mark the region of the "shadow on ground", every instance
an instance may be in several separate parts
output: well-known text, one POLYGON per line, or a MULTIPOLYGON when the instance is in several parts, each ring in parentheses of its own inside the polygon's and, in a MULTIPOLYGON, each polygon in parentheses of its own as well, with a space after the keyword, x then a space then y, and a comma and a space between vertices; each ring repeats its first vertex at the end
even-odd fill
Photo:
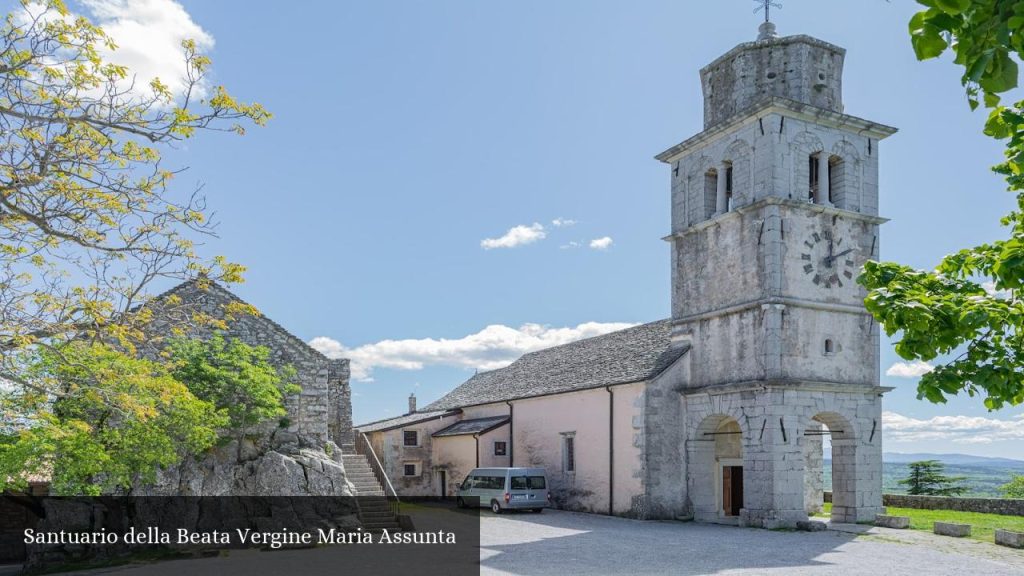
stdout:
POLYGON ((496 517, 487 512, 482 519, 481 574, 513 574, 525 576, 556 574, 618 574, 637 575, 660 574, 684 575, 699 574, 833 574, 847 576, 854 574, 963 574, 1020 574, 1021 568, 973 556, 946 554, 936 546, 907 544, 883 535, 863 535, 833 531, 811 533, 767 530, 692 523, 666 522, 644 522, 584 514, 550 511, 542 515, 504 515, 496 517))

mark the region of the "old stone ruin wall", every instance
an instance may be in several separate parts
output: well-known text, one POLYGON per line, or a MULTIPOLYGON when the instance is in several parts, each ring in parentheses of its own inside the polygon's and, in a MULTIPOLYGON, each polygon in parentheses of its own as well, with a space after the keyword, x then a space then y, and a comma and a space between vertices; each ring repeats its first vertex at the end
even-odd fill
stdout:
MULTIPOLYGON (((236 338, 250 345, 268 347, 273 365, 294 367, 301 392, 284 399, 288 415, 279 422, 267 422, 244 431, 225 445, 218 446, 202 459, 189 460, 174 468, 162 472, 156 485, 144 490, 146 494, 179 495, 350 495, 355 493, 346 478, 342 461, 342 448, 353 443, 348 359, 330 360, 266 317, 239 312, 227 320, 228 329, 221 331, 226 338, 236 338)), ((155 313, 148 330, 157 335, 168 335, 175 319, 198 313, 223 320, 228 305, 242 303, 237 297, 214 283, 191 281, 156 299, 152 305, 155 313), (167 303, 171 294, 181 300, 172 306, 167 303)), ((186 333, 189 338, 209 338, 216 331, 208 326, 193 327, 186 333)), ((154 338, 157 347, 163 345, 164 339, 154 338)))

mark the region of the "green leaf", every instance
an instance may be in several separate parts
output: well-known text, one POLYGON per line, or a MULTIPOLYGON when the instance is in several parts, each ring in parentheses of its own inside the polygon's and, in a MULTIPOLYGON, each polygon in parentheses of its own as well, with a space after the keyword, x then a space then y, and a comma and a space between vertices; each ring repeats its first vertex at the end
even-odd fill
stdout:
POLYGON ((943 53, 948 46, 947 42, 941 35, 939 29, 930 24, 926 24, 920 29, 914 32, 911 38, 916 57, 920 60, 924 60, 937 57, 943 53))
POLYGON ((970 7, 970 0, 935 0, 934 5, 948 14, 953 15, 957 15, 965 11, 970 7))
POLYGON ((1018 67, 1016 63, 1010 56, 1006 49, 999 49, 994 54, 988 70, 981 78, 978 83, 987 93, 998 93, 1005 92, 1017 87, 1018 81, 1018 67))

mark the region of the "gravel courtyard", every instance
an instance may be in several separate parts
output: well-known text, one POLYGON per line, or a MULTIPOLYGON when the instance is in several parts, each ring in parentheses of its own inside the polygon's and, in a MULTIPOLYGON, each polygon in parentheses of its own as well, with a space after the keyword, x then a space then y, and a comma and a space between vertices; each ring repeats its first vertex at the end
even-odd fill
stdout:
POLYGON ((1024 552, 975 541, 939 537, 927 533, 856 526, 846 527, 853 532, 832 531, 812 533, 764 530, 702 524, 670 522, 644 522, 601 516, 548 510, 541 514, 513 514, 496 516, 487 512, 481 516, 481 574, 549 575, 580 574, 592 575, 621 574, 636 576, 652 574, 833 575, 992 575, 1024 575, 1024 552))

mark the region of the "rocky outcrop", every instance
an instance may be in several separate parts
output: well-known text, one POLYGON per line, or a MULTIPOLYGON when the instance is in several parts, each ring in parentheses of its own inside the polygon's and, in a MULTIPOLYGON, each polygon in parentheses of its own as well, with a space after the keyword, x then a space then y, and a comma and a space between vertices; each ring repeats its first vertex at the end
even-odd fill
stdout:
POLYGON ((139 492, 140 495, 187 496, 354 496, 356 492, 353 485, 347 480, 340 449, 332 441, 317 447, 309 439, 281 428, 270 431, 254 431, 215 448, 201 458, 188 459, 177 466, 161 471, 155 484, 139 492))

